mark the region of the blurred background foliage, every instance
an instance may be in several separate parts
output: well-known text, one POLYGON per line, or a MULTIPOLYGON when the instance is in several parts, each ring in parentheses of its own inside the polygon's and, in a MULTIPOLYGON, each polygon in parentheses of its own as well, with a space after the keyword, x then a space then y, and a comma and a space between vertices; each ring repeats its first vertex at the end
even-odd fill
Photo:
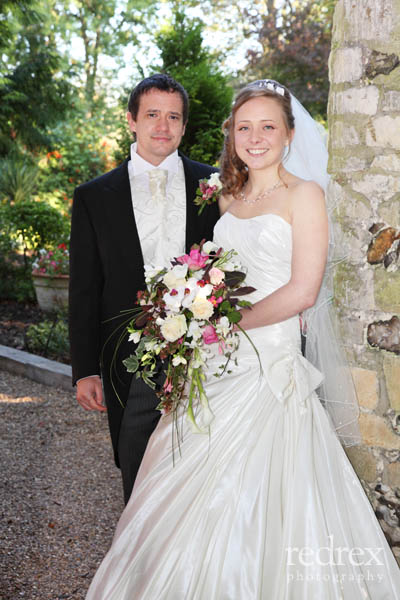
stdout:
POLYGON ((318 120, 325 122, 328 91, 328 63, 334 0, 254 0, 250 3, 244 0, 34 0, 0 0, 0 298, 34 299, 29 281, 31 263, 40 247, 50 248, 68 238, 69 219, 74 187, 114 167, 128 155, 131 138, 126 123, 126 106, 129 92, 140 79, 155 72, 167 72, 181 82, 189 92, 191 104, 189 122, 181 147, 182 151, 198 161, 217 163, 222 143, 221 124, 228 114, 234 93, 244 84, 256 78, 275 78, 288 86, 318 120))

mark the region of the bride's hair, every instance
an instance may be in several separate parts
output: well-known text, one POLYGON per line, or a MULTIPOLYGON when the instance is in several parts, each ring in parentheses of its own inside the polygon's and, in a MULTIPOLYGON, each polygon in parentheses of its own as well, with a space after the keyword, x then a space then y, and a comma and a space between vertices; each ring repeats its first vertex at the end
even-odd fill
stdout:
POLYGON ((294 118, 291 105, 291 99, 290 94, 286 87, 272 80, 261 80, 250 83, 240 91, 236 97, 230 114, 221 127, 225 137, 223 149, 220 160, 220 178, 223 185, 223 194, 235 196, 242 189, 248 178, 247 165, 240 159, 235 150, 234 135, 234 123, 237 110, 250 99, 258 97, 263 97, 272 98, 278 102, 281 107, 286 127, 288 132, 294 129, 294 118))

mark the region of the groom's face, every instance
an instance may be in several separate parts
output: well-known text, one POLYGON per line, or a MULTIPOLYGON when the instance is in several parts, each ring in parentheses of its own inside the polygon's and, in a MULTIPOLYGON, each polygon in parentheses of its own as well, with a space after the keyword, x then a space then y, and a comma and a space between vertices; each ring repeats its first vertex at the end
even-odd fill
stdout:
POLYGON ((185 130, 185 125, 183 121, 183 104, 179 92, 167 92, 152 88, 141 96, 138 111, 135 119, 129 111, 127 117, 131 131, 136 134, 137 152, 140 156, 153 165, 157 166, 168 156, 178 148, 185 130))

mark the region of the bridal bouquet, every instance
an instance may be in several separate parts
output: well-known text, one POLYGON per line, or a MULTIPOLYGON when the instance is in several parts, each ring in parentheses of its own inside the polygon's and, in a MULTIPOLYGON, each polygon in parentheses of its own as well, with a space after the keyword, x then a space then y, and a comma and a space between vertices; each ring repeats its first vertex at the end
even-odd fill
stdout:
POLYGON ((223 361, 216 376, 221 375, 226 369, 232 353, 238 346, 238 337, 234 331, 234 325, 239 323, 241 316, 238 308, 251 306, 250 302, 238 298, 252 292, 255 288, 242 286, 245 275, 240 269, 234 250, 225 251, 210 241, 192 246, 190 253, 173 259, 170 268, 145 266, 146 290, 137 293, 138 306, 128 326, 129 340, 138 344, 134 353, 124 361, 126 368, 155 389, 154 377, 157 371, 157 363, 161 359, 165 367, 166 378, 161 390, 156 392, 160 400, 158 408, 164 414, 173 413, 176 418, 180 406, 184 408, 194 431, 205 433, 213 417, 203 385, 205 379, 204 370, 210 351, 210 344, 214 344, 223 361))

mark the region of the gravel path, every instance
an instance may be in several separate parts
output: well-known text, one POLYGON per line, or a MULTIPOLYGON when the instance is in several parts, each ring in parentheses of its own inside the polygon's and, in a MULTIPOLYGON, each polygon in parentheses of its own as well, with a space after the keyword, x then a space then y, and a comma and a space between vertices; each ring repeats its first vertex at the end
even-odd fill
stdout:
POLYGON ((116 524, 123 507, 120 474, 113 461, 106 415, 87 413, 76 404, 74 393, 45 386, 0 370, 0 426, 1 478, 0 501, 1 510, 0 541, 0 600, 39 600, 83 599, 95 570, 110 545, 116 524))

